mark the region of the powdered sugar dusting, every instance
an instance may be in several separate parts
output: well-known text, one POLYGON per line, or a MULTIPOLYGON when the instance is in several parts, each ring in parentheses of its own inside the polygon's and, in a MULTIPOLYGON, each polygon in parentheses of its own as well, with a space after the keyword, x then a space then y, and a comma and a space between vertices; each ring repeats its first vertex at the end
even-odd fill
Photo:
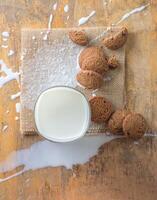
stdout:
MULTIPOLYGON (((76 84, 76 79, 75 77, 78 70, 76 67, 77 63, 77 57, 81 49, 85 48, 84 47, 78 46, 72 42, 69 39, 65 33, 65 36, 63 36, 60 42, 59 39, 54 39, 52 44, 43 43, 42 47, 38 49, 32 59, 28 59, 26 55, 24 58, 24 66, 25 66, 22 71, 22 80, 23 78, 22 85, 23 83, 27 87, 25 91, 23 91, 25 96, 21 96, 22 105, 28 107, 28 109, 34 109, 34 104, 39 94, 46 89, 53 86, 60 85, 65 85, 74 87, 78 84, 76 84), (33 84, 32 86, 32 80, 36 80, 39 81, 39 84, 33 84), (27 74, 31 74, 31 76, 27 76, 27 74)), ((61 34, 61 32, 57 33, 61 34)))
POLYGON ((79 26, 84 24, 87 23, 90 18, 96 14, 96 11, 94 9, 88 16, 80 18, 78 24, 79 26))
POLYGON ((106 77, 105 76, 103 80, 106 82, 111 81, 113 79, 109 76, 106 77))

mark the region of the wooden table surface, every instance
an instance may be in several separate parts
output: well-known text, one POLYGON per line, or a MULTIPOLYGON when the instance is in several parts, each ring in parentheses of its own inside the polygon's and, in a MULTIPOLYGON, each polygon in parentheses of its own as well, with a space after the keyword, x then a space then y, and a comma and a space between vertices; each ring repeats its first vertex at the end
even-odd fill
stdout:
MULTIPOLYGON (((72 171, 63 167, 39 169, 33 171, 31 170, 19 176, 4 182, 0 183, 0 200, 38 200, 42 199, 65 200, 157 200, 157 141, 156 137, 145 137, 139 141, 139 146, 131 141, 127 141, 124 139, 117 139, 103 145, 97 155, 93 157, 90 161, 83 165, 74 166, 72 171), (25 182, 29 179, 29 183, 25 182)), ((149 3, 149 6, 143 11, 133 14, 121 23, 121 25, 126 25, 130 31, 138 34, 142 32, 141 46, 146 56, 149 56, 152 70, 157 66, 157 45, 156 41, 157 37, 157 1, 141 0, 58 0, 58 6, 56 11, 52 10, 53 4, 57 1, 51 0, 0 0, 0 33, 7 30, 10 34, 9 41, 9 45, 7 49, 0 47, 0 58, 10 67, 14 70, 18 70, 20 63, 20 34, 21 28, 47 28, 50 14, 52 13, 54 17, 52 23, 52 27, 68 27, 77 26, 80 17, 87 16, 92 10, 96 10, 96 15, 91 18, 84 26, 107 26, 119 20, 124 14, 133 9, 149 3), (15 50, 15 55, 8 57, 7 55, 8 49, 15 50), (149 50, 144 44, 148 38, 151 44, 149 50), (69 7, 68 15, 64 10, 64 7, 67 3, 69 7), (66 19, 69 14, 69 20, 66 19)), ((18 98, 14 100, 10 100, 11 95, 19 91, 19 87, 16 81, 11 81, 0 89, 0 120, 1 124, 0 143, 0 161, 2 161, 14 150, 24 148, 29 146, 36 141, 39 140, 39 136, 27 137, 21 137, 19 130, 19 120, 15 121, 15 116, 19 115, 15 109, 15 103, 19 102, 18 98), (6 131, 2 131, 5 124, 9 125, 6 131), (5 112, 9 109, 9 113, 5 112)), ((14 172, 0 173, 0 178, 8 177, 9 173, 13 174, 14 172)), ((128 48, 133 48, 133 45, 130 41, 128 48)), ((127 53, 127 60, 129 63, 129 57, 131 53, 127 53)), ((0 44, 2 44, 2 38, 0 38, 0 44)), ((154 77, 156 76, 156 72, 154 69, 154 77)))

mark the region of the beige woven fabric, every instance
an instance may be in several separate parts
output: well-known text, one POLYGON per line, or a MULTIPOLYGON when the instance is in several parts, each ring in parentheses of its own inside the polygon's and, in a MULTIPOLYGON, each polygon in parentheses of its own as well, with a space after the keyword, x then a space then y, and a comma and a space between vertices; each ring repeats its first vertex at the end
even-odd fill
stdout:
MULTIPOLYGON (((125 103, 125 50, 126 49, 122 48, 116 51, 112 51, 105 49, 105 51, 108 56, 112 55, 116 55, 120 63, 121 67, 118 69, 108 72, 105 77, 104 84, 102 88, 96 91, 88 90, 84 89, 77 84, 75 77, 79 69, 77 60, 80 52, 84 47, 79 47, 81 46, 75 44, 69 39, 68 35, 69 29, 53 29, 51 30, 22 30, 22 55, 21 78, 21 114, 20 125, 21 133, 26 135, 31 134, 35 134, 36 130, 34 122, 34 117, 33 113, 36 100, 42 91, 53 86, 60 85, 65 85, 74 87, 81 91, 89 98, 93 95, 102 95, 111 100, 115 108, 122 107, 125 103)), ((105 27, 101 27, 97 28, 84 28, 86 31, 90 39, 90 44, 95 45, 100 45, 100 41, 103 35, 105 35, 106 29, 105 27)), ((91 123, 91 125, 87 133, 89 135, 94 135, 106 132, 105 124, 98 125, 98 124, 91 123)))

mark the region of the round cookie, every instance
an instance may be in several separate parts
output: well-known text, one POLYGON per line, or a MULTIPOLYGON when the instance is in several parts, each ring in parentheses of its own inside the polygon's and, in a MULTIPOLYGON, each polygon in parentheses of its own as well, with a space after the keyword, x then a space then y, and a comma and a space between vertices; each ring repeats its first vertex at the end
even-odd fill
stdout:
POLYGON ((85 32, 86 31, 81 30, 83 31, 79 30, 81 31, 74 30, 72 31, 70 31, 69 34, 69 38, 75 43, 82 46, 86 46, 88 43, 88 38, 85 32))
POLYGON ((107 121, 111 115, 113 111, 113 108, 112 103, 105 98, 100 96, 94 96, 96 97, 92 97, 89 101, 91 109, 91 120, 94 122, 99 123, 103 123, 107 121))
POLYGON ((82 70, 77 74, 76 78, 79 83, 83 86, 88 89, 95 89, 100 88, 103 83, 103 79, 101 75, 95 72, 88 70, 82 70))
POLYGON ((115 56, 114 54, 113 56, 111 56, 108 60, 108 67, 111 69, 115 69, 119 67, 120 65, 116 57, 115 56))
POLYGON ((127 41, 128 33, 127 29, 124 27, 121 28, 121 29, 116 32, 117 31, 112 31, 111 29, 111 31, 102 41, 103 44, 108 48, 112 50, 115 50, 122 47, 125 43, 127 41))
POLYGON ((114 112, 111 116, 111 117, 108 122, 108 128, 111 133, 116 134, 123 134, 123 130, 122 127, 123 121, 128 114, 130 114, 130 112, 124 109, 120 109, 122 110, 118 110, 114 112))
MULTIPOLYGON (((105 71, 108 70, 107 62, 107 58, 104 53, 104 50, 100 47, 94 46, 90 46, 92 47, 85 48, 80 54, 79 58, 79 62, 80 68, 85 70, 86 68, 87 70, 87 65, 88 67, 89 65, 88 70, 93 69, 95 69, 95 65, 101 65, 97 68, 101 68, 101 71, 105 71), (87 64, 86 62, 83 64, 83 62, 85 61, 87 60, 88 60, 87 64), (90 68, 89 64, 91 65, 92 63, 92 65, 90 68), (91 59, 93 61, 90 61, 91 59), (82 67, 82 63, 83 65, 82 67), (90 60, 89 59, 90 57, 90 60)), ((99 69, 98 70, 99 72, 99 69)))
POLYGON ((91 70, 96 72, 102 75, 103 75, 107 72, 109 68, 107 64, 107 62, 104 56, 96 55, 92 55, 88 57, 82 62, 81 69, 84 70, 91 70))
POLYGON ((131 114, 127 115, 123 122, 123 131, 125 135, 131 138, 139 138, 143 136, 146 131, 147 127, 147 125, 146 121, 142 115, 137 113, 129 113, 131 114))

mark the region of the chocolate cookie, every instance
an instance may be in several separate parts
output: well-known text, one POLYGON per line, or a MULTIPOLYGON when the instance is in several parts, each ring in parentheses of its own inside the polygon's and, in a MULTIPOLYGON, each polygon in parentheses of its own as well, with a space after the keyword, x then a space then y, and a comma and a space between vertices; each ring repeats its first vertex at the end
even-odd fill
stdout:
POLYGON ((137 113, 132 113, 128 115, 127 115, 123 122, 123 131, 125 135, 131 138, 139 138, 143 136, 146 131, 147 127, 147 125, 146 121, 142 115, 137 113))
POLYGON ((110 32, 102 41, 102 42, 106 47, 110 49, 115 50, 122 47, 125 43, 127 41, 128 33, 127 29, 124 27, 121 28, 121 29, 116 32, 112 30, 110 32))
POLYGON ((88 38, 85 32, 86 31, 83 31, 79 30, 81 31, 73 30, 75 31, 70 31, 69 34, 69 38, 75 43, 82 46, 86 46, 88 43, 88 38))
POLYGON ((96 97, 92 97, 89 101, 91 109, 91 120, 94 122, 99 123, 103 123, 107 121, 111 115, 113 111, 113 108, 112 103, 105 98, 100 96, 94 96, 96 97))
POLYGON ((108 65, 110 69, 115 69, 119 67, 120 65, 116 57, 115 56, 114 54, 113 56, 111 56, 108 60, 108 65))
POLYGON ((88 70, 81 70, 77 75, 76 77, 78 82, 83 86, 88 89, 95 89, 100 88, 103 83, 103 79, 101 75, 95 72, 88 70))
POLYGON ((123 122, 123 121, 128 114, 130 114, 130 112, 124 109, 120 109, 122 110, 118 110, 114 112, 108 122, 108 127, 110 132, 114 134, 123 134, 122 126, 123 122))
POLYGON ((108 71, 108 67, 106 59, 102 56, 101 57, 98 55, 92 55, 88 57, 82 62, 81 69, 86 70, 91 70, 96 72, 102 75, 103 75, 108 71))
POLYGON ((79 58, 79 62, 80 68, 82 68, 82 64, 84 61, 85 60, 89 58, 87 57, 95 57, 93 58, 97 57, 102 59, 103 57, 104 62, 104 66, 107 62, 107 57, 104 53, 104 50, 100 47, 94 46, 90 46, 92 47, 85 48, 80 54, 79 58))

